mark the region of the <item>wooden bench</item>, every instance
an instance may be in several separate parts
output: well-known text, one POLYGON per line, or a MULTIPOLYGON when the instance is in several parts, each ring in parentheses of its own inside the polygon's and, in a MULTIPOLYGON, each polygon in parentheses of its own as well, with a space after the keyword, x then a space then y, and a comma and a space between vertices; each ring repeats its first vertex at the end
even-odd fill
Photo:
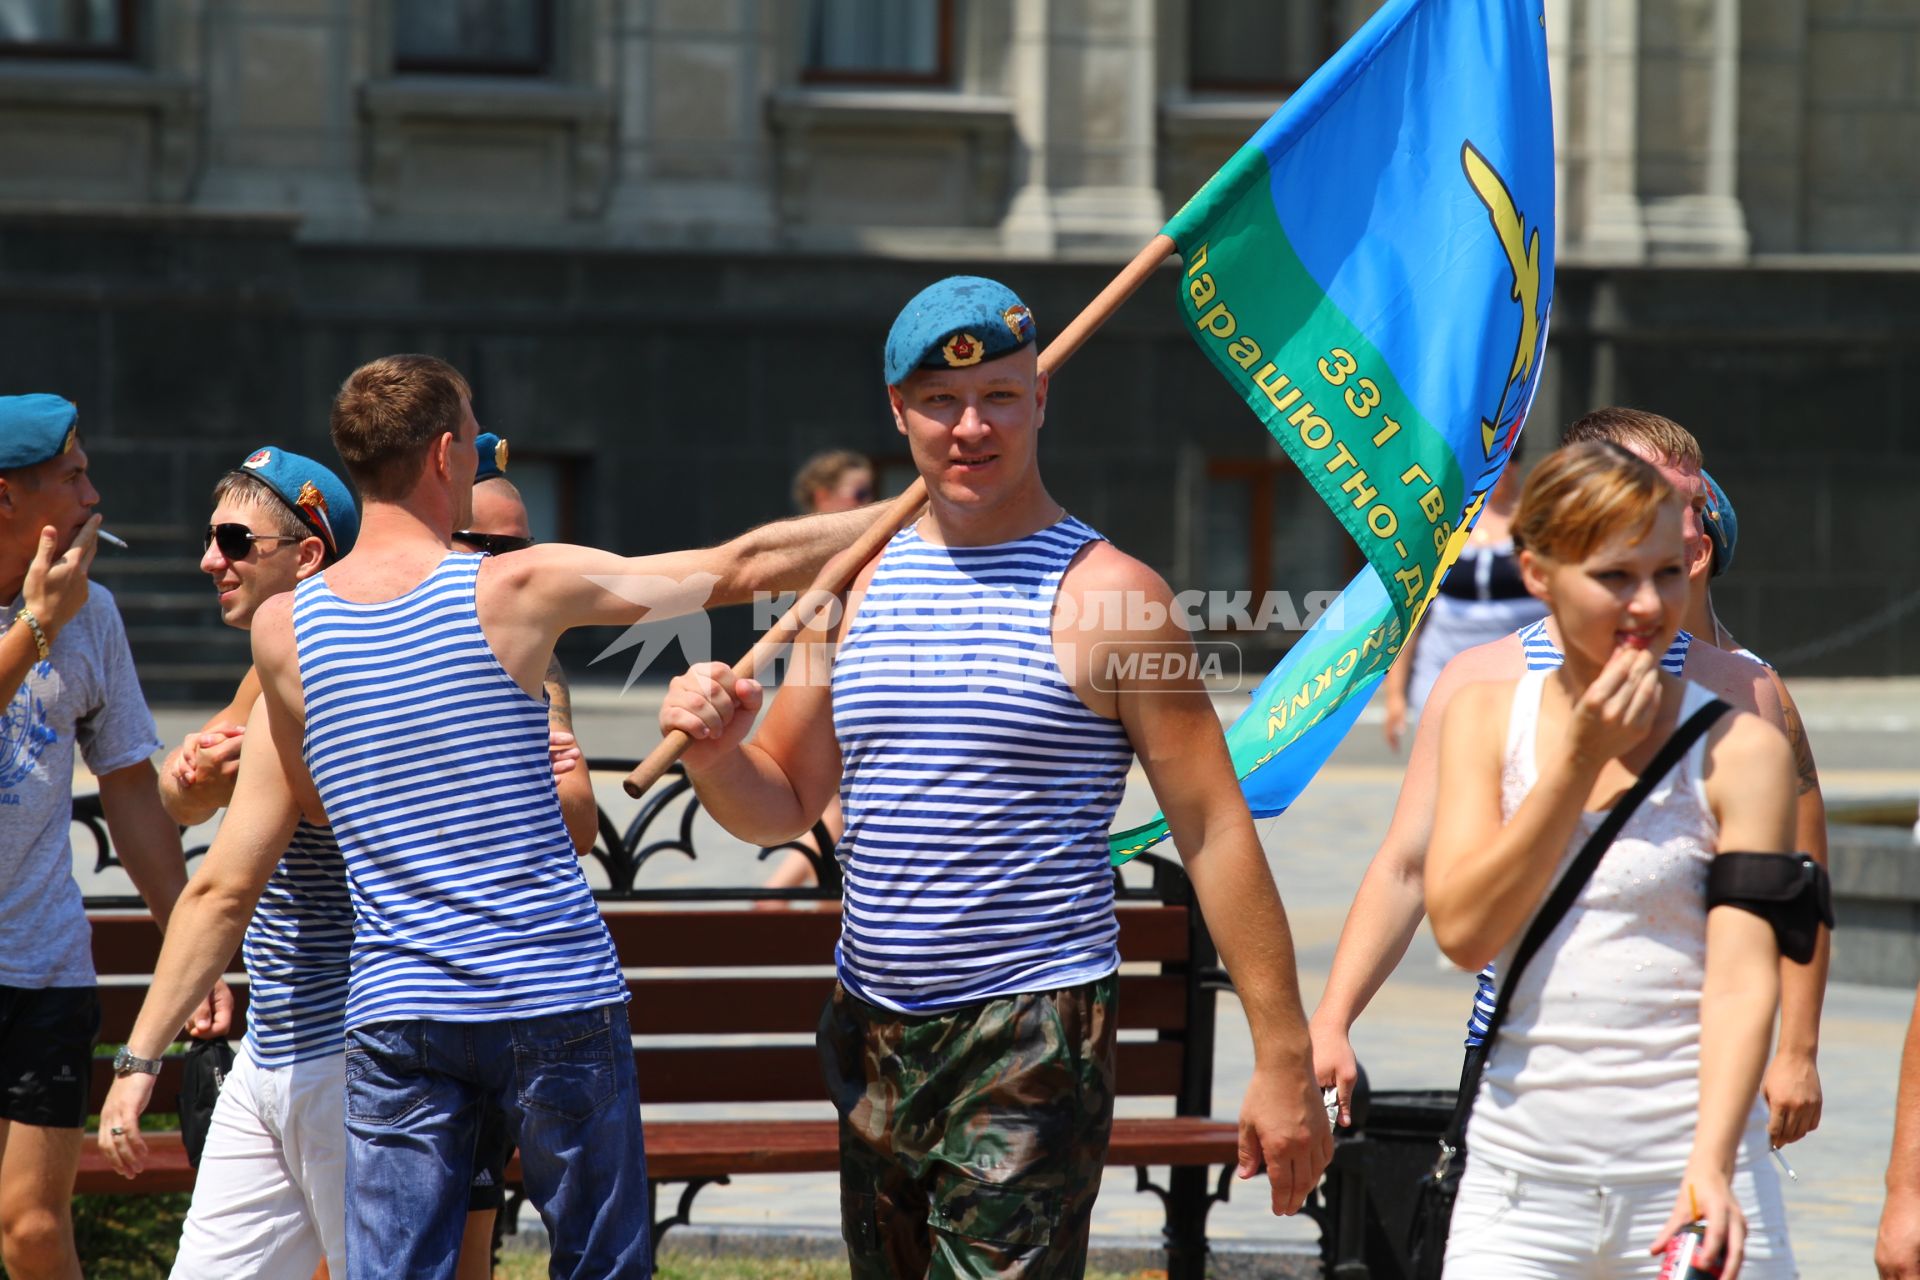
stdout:
MULTIPOLYGON (((832 955, 839 928, 837 868, 830 858, 819 860, 825 884, 772 896, 750 889, 635 889, 633 879, 650 858, 667 851, 693 855, 692 797, 682 780, 668 779, 622 833, 602 815, 597 856, 615 888, 602 893, 602 911, 630 977, 631 1015, 657 1242, 673 1227, 688 1222, 697 1193, 736 1174, 830 1173, 838 1168, 837 1122, 823 1095, 813 1033, 832 988, 832 955), (701 1119, 655 1118, 666 1106, 695 1103, 785 1109, 813 1103, 818 1115, 701 1119), (769 896, 820 898, 800 910, 751 910, 769 896), (680 1188, 669 1213, 668 1186, 680 1188), (663 820, 667 834, 648 841, 663 820)), ((1137 1168, 1137 1187, 1161 1197, 1170 1277, 1195 1280, 1204 1275, 1207 1213, 1226 1194, 1237 1152, 1236 1123, 1211 1117, 1216 991, 1228 987, 1178 864, 1150 856, 1129 879, 1151 874, 1151 887, 1121 887, 1118 1094, 1166 1100, 1165 1115, 1116 1119, 1107 1163, 1137 1168), (1163 1184, 1152 1179, 1155 1166, 1170 1169, 1163 1184)), ((93 909, 94 955, 102 978, 103 1044, 125 1039, 158 953, 158 934, 143 909, 93 909)), ((150 1135, 150 1168, 132 1183, 111 1171, 90 1139, 83 1154, 79 1190, 97 1194, 188 1190, 194 1181, 177 1134, 150 1135)), ((170 1062, 156 1089, 154 1109, 165 1110, 177 1094, 179 1067, 170 1062)), ((109 1062, 95 1062, 92 1085, 95 1110, 112 1082, 109 1062)), ((628 762, 594 762, 594 768, 626 769, 628 762)), ((244 1017, 244 980, 234 990, 244 1017)), ((517 1187, 517 1162, 508 1169, 508 1183, 517 1187)))

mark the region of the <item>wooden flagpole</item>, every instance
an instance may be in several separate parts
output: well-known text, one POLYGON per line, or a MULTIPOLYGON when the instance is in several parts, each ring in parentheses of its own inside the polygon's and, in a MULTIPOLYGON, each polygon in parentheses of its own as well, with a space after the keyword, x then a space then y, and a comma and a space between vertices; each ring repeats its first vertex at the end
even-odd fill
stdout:
MULTIPOLYGON (((736 678, 753 678, 804 630, 803 619, 812 618, 852 584, 865 564, 917 515, 928 499, 924 480, 918 477, 856 541, 829 560, 803 595, 733 668, 736 678)), ((1176 247, 1172 238, 1158 234, 1038 355, 1039 368, 1050 373, 1058 369, 1143 284, 1176 247)), ((684 732, 673 729, 622 783, 628 796, 640 798, 664 773, 693 741, 684 732)))

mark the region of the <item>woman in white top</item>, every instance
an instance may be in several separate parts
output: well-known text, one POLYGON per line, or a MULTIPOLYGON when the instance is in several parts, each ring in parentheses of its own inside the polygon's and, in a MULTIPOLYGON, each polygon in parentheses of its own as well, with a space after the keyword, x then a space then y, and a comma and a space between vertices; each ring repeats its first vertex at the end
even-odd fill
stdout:
MULTIPOLYGON (((1777 997, 1778 948, 1770 923, 1742 909, 1706 908, 1707 869, 1719 851, 1785 852, 1791 848, 1794 817, 1793 761, 1785 737, 1754 715, 1728 713, 1675 766, 1621 831, 1582 893, 1524 972, 1492 1049, 1467 1130, 1468 1161, 1452 1221, 1445 1266, 1448 1277, 1655 1277, 1666 1238, 1691 1219, 1705 1219, 1707 1257, 1725 1254, 1727 1278, 1796 1276, 1757 1094, 1777 997)), ((1507 962, 1564 867, 1673 731, 1709 694, 1661 670, 1657 659, 1674 637, 1687 597, 1680 504, 1654 468, 1612 445, 1584 444, 1557 451, 1530 476, 1513 528, 1528 588, 1550 607, 1566 651, 1560 669, 1462 689, 1446 711, 1438 808, 1425 881, 1428 912, 1441 949, 1465 969, 1507 962)))

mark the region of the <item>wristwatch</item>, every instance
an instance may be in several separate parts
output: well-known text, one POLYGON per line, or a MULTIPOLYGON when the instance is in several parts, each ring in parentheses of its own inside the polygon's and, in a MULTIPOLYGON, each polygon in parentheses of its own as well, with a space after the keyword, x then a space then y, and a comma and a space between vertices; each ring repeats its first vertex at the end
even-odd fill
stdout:
POLYGON ((157 1077, 161 1072, 163 1063, 162 1059, 151 1059, 135 1056, 123 1045, 112 1060, 112 1067, 116 1078, 123 1078, 135 1073, 143 1073, 157 1077))

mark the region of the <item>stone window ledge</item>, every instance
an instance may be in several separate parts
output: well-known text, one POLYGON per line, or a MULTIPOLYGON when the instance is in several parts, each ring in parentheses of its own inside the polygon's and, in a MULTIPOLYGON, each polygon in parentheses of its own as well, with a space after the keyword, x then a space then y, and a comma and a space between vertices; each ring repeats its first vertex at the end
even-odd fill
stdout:
POLYGON ((1229 138, 1240 143, 1248 139, 1276 112, 1283 99, 1269 98, 1180 98, 1163 100, 1160 106, 1160 126, 1166 138, 1176 141, 1196 141, 1229 138))
POLYGON ((768 116, 776 131, 803 133, 822 128, 887 129, 916 130, 926 129, 959 130, 982 135, 1010 135, 1013 130, 1013 103, 1011 97, 902 89, 829 89, 808 88, 780 91, 769 96, 768 116))
POLYGON ((447 76, 403 76, 367 83, 361 87, 362 107, 377 125, 422 118, 508 124, 539 122, 581 126, 609 126, 613 120, 613 95, 602 89, 545 82, 515 82, 498 78, 447 76))
POLYGON ((613 171, 614 97, 610 90, 590 85, 517 81, 491 77, 404 75, 362 84, 359 97, 367 122, 367 188, 371 204, 378 214, 402 213, 414 149, 433 146, 433 136, 448 129, 479 134, 526 129, 529 125, 546 129, 562 150, 566 174, 564 201, 568 215, 581 219, 603 213, 613 171))
POLYGON ((26 65, 12 61, 0 77, 0 103, 17 106, 117 108, 179 115, 199 110, 201 97, 198 84, 186 76, 123 66, 26 65))
POLYGON ((9 62, 0 78, 0 110, 10 109, 77 121, 83 117, 117 116, 133 130, 143 130, 151 158, 140 168, 143 175, 123 197, 140 205, 149 201, 172 205, 188 198, 198 172, 200 127, 204 98, 199 82, 185 75, 126 65, 107 66, 62 64, 36 65, 9 62))

